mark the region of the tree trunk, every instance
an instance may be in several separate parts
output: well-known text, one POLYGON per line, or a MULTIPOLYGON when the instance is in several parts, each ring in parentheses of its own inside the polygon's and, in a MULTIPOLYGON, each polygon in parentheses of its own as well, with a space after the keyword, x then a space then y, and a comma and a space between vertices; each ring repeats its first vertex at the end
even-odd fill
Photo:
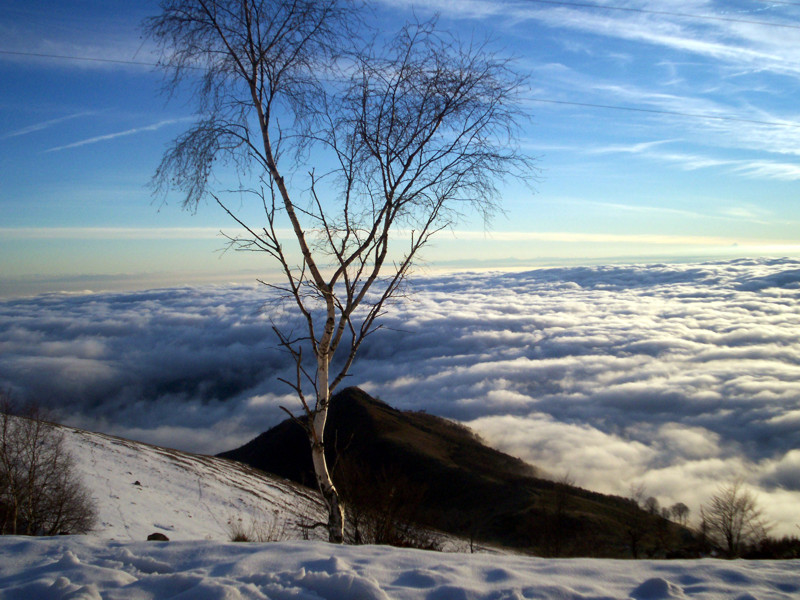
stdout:
POLYGON ((338 492, 333 483, 327 465, 324 448, 324 431, 330 400, 330 395, 328 383, 329 367, 327 356, 321 354, 318 358, 317 381, 317 404, 310 427, 310 439, 313 464, 318 485, 328 510, 328 526, 329 542, 334 543, 344 543, 344 515, 338 492))

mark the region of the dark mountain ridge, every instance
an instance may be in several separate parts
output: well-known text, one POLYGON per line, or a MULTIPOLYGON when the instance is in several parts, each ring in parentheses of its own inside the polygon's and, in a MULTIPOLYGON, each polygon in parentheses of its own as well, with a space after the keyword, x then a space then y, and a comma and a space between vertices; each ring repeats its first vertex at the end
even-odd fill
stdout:
MULTIPOLYGON (((625 556, 642 554, 665 555, 668 550, 666 537, 687 537, 688 532, 657 516, 641 511, 633 501, 599 493, 543 478, 537 468, 485 445, 480 438, 463 425, 423 412, 400 411, 372 397, 356 387, 341 390, 332 400, 326 430, 327 454, 334 481, 344 496, 358 500, 357 490, 385 488, 390 481, 392 490, 404 492, 404 503, 415 503, 414 518, 420 524, 485 542, 523 548, 544 555, 625 556)), ((315 482, 308 441, 302 426, 289 418, 239 448, 218 455, 314 488, 315 482)))

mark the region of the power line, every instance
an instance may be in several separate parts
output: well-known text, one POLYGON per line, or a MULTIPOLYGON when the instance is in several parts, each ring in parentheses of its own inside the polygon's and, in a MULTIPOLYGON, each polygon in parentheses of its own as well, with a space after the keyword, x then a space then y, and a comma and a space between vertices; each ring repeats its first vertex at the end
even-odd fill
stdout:
POLYGON ((63 59, 68 60, 87 61, 135 65, 156 67, 161 65, 155 63, 129 60, 97 58, 93 57, 87 57, 63 55, 16 51, 0 50, 0 54, 44 58, 63 59))
MULTIPOLYGON (((599 10, 606 10, 655 15, 718 21, 761 25, 767 26, 796 29, 800 29, 800 25, 779 23, 771 21, 762 21, 712 15, 693 14, 628 7, 608 5, 600 5, 588 3, 560 1, 561 0, 526 0, 529 2, 534 3, 581 8, 589 8, 599 10)), ((795 5, 794 3, 780 3, 795 5)))
MULTIPOLYGON (((740 122, 768 126, 800 128, 800 123, 757 120, 739 117, 672 111, 668 110, 605 104, 538 98, 529 98, 530 101, 544 103, 623 111, 668 115, 702 119, 707 119, 732 122, 740 122)), ((87 61, 157 67, 164 66, 157 63, 128 60, 107 59, 87 57, 15 51, 0 50, 0 54, 68 60, 87 61)), ((528 0, 545 2, 547 0, 528 0)), ((200 69, 202 67, 191 67, 200 69)))
POLYGON ((528 98, 528 100, 535 102, 583 107, 615 110, 668 115, 695 118, 748 123, 761 125, 785 127, 800 128, 800 123, 792 122, 767 121, 737 117, 686 112, 615 105, 610 105, 580 102, 537 98, 528 98))

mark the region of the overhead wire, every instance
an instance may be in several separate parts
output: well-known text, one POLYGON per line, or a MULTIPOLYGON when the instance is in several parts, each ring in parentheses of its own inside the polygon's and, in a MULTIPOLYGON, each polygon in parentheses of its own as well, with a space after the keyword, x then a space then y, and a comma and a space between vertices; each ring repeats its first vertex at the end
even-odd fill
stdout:
MULTIPOLYGON (((800 29, 800 24, 796 24, 780 23, 772 21, 764 21, 704 14, 695 14, 630 7, 626 7, 614 5, 600 5, 591 3, 556 0, 527 0, 527 2, 533 3, 580 8, 589 8, 599 10, 619 11, 632 13, 649 14, 674 17, 751 24, 784 28, 800 29)), ((782 4, 789 4, 791 3, 779 3, 782 4)), ((791 4, 797 6, 797 4, 791 4)))
POLYGON ((18 51, 4 50, 0 49, 0 54, 44 58, 99 62, 158 67, 159 63, 153 63, 140 61, 117 59, 108 59, 92 57, 77 56, 42 53, 18 51))
POLYGON ((800 3, 795 2, 791 2, 780 0, 760 0, 762 3, 774 5, 778 5, 795 6, 800 7, 800 3))
MULTIPOLYGON (((541 98, 528 98, 533 102, 613 110, 668 115, 692 118, 746 123, 769 126, 800 128, 800 123, 784 121, 769 121, 722 115, 717 115, 628 106, 582 102, 541 98)), ((679 17, 744 23, 800 29, 800 25, 795 25, 772 22, 733 18, 710 15, 693 14, 611 5, 601 5, 584 2, 573 2, 565 0, 526 0, 533 3, 603 10, 610 10, 679 17)), ((41 58, 82 61, 155 67, 164 66, 157 62, 102 58, 7 50, 0 49, 0 54, 41 58)), ((800 3, 789 2, 777 0, 768 0, 773 4, 800 6, 800 3)), ((203 67, 188 67, 199 69, 203 67)))
MULTIPOLYGON (((561 100, 532 97, 528 101, 533 102, 583 107, 634 112, 668 115, 700 119, 707 119, 723 121, 748 123, 767 126, 800 128, 800 123, 784 121, 769 121, 730 116, 699 113, 693 113, 650 108, 561 100)), ((0 54, 26 56, 37 58, 44 58, 121 64, 143 66, 158 67, 163 65, 152 62, 115 59, 107 59, 66 55, 0 50, 0 54)), ((203 67, 189 67, 200 69, 203 67)))

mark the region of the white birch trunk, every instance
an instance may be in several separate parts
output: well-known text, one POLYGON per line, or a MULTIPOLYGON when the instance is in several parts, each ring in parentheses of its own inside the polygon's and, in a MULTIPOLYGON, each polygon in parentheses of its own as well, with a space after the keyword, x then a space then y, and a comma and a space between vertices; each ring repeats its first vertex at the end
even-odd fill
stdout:
POLYGON ((344 514, 338 492, 333 483, 327 467, 324 444, 324 432, 330 400, 329 393, 329 363, 327 355, 321 355, 316 358, 318 362, 317 375, 317 406, 311 424, 310 435, 312 459, 318 485, 328 510, 328 526, 329 542, 334 543, 343 543, 344 535, 344 514))

